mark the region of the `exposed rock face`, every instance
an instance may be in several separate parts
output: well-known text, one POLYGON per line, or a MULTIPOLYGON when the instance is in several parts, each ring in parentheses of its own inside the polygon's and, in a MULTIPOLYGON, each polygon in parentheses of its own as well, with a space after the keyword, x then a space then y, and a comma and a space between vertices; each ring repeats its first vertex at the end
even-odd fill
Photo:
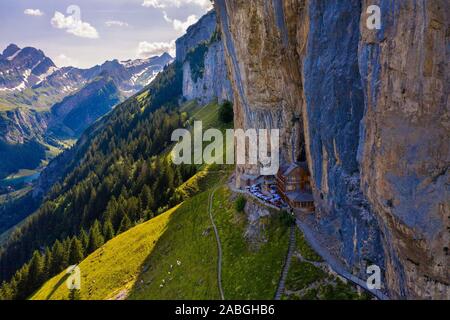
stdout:
POLYGON ((212 42, 208 45, 208 49, 204 57, 204 68, 202 76, 197 79, 196 80, 192 73, 189 61, 185 61, 183 65, 183 97, 188 100, 196 99, 201 104, 205 104, 217 98, 220 103, 226 100, 232 101, 232 94, 231 85, 229 81, 225 62, 224 49, 223 44, 220 40, 212 42))
MULTIPOLYGON (((442 1, 426 1, 414 8, 411 1, 381 1, 383 30, 371 31, 366 28, 366 8, 373 3, 362 4, 356 0, 342 1, 272 0, 260 1, 216 0, 216 5, 234 94, 235 128, 280 128, 281 162, 290 162, 307 159, 311 173, 316 208, 315 229, 328 241, 330 250, 354 273, 365 279, 366 265, 374 263, 385 268, 384 284, 392 297, 448 298, 448 226, 449 222, 448 193, 449 133, 448 110, 448 72, 446 63, 449 59, 444 45, 448 39, 448 9, 442 1)), ((258 174, 258 167, 245 165, 237 167, 237 176, 243 173, 258 174)))
MULTIPOLYGON (((368 30, 361 22, 362 37, 359 54, 361 71, 364 81, 366 112, 362 126, 360 159, 363 189, 379 218, 383 229, 387 264, 386 269, 389 286, 395 295, 417 298, 423 297, 450 298, 449 281, 450 206, 449 179, 450 148, 449 93, 450 80, 448 64, 450 60, 449 43, 450 9, 446 0, 428 1, 397 1, 393 4, 388 0, 378 1, 383 13, 382 29, 376 32, 368 30)), ((367 6, 374 1, 364 1, 367 6)))
POLYGON ((41 159, 45 158, 45 152, 46 148, 40 143, 40 139, 48 127, 49 115, 44 112, 40 112, 24 108, 16 108, 16 109, 0 112, 0 180, 12 173, 22 168, 33 169, 40 165, 41 159))
POLYGON ((192 100, 196 99, 200 104, 206 104, 216 99, 220 102, 227 100, 232 100, 232 94, 231 85, 228 78, 223 45, 218 33, 216 15, 215 11, 211 11, 188 29, 186 35, 177 40, 177 60, 183 62, 183 97, 187 100, 192 100), (195 72, 192 69, 192 65, 201 70, 195 72), (196 72, 201 74, 199 75, 195 74, 196 72))
POLYGON ((21 49, 12 43, 5 49, 0 57, 0 91, 22 90, 28 87, 30 87, 46 78, 46 76, 56 70, 56 67, 50 58, 46 57, 42 51, 31 47, 28 47, 21 49))
POLYGON ((196 47, 199 43, 204 42, 210 40, 212 35, 216 30, 217 20, 215 11, 212 10, 207 14, 202 17, 198 22, 188 28, 185 35, 181 37, 176 40, 176 60, 180 62, 184 62, 186 58, 187 53, 192 49, 196 47))
POLYGON ((0 131, 2 134, 0 141, 10 144, 23 144, 25 141, 38 138, 42 136, 47 128, 49 117, 47 113, 43 113, 23 108, 18 108, 8 111, 0 112, 0 131))

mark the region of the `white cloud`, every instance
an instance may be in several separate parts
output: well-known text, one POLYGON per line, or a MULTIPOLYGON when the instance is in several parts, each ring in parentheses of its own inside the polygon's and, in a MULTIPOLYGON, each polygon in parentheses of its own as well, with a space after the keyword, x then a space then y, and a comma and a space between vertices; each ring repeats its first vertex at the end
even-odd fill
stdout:
POLYGON ((178 8, 184 5, 196 5, 208 10, 212 8, 212 2, 209 0, 144 0, 142 4, 142 6, 147 7, 159 8, 176 7, 178 8))
POLYGON ((36 16, 41 16, 45 14, 39 9, 28 9, 24 10, 24 12, 25 15, 36 16))
POLYGON ((76 36, 81 37, 95 39, 100 37, 96 29, 88 23, 81 20, 74 15, 65 16, 65 15, 57 11, 56 11, 51 21, 52 26, 59 29, 66 29, 66 32, 70 33, 76 36))
POLYGON ((64 54, 60 54, 54 59, 57 66, 61 67, 66 66, 73 66, 77 64, 76 60, 73 59, 69 57, 64 54))
POLYGON ((190 26, 196 23, 199 19, 196 15, 191 15, 185 20, 187 21, 183 21, 176 19, 172 19, 168 17, 166 12, 162 12, 165 20, 173 25, 174 30, 181 34, 185 33, 189 26, 190 26))
POLYGON ((129 27, 129 24, 125 22, 116 20, 110 20, 112 21, 106 21, 105 24, 107 27, 129 27))
POLYGON ((158 0, 144 0, 144 3, 143 1, 142 6, 147 7, 161 8, 165 8, 167 6, 164 3, 164 1, 158 0))
POLYGON ((175 40, 168 42, 151 42, 143 41, 139 43, 137 51, 138 57, 143 58, 147 58, 153 56, 160 55, 166 52, 168 52, 170 55, 175 56, 175 40))

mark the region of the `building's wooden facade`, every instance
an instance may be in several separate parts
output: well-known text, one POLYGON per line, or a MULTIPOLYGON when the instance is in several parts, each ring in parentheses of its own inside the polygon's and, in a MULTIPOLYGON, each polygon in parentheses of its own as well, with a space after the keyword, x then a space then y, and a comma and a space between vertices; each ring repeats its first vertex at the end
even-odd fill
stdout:
POLYGON ((314 211, 314 202, 311 189, 309 171, 306 162, 294 163, 279 170, 276 176, 277 189, 284 201, 285 201, 293 208, 303 209, 309 211, 314 211))

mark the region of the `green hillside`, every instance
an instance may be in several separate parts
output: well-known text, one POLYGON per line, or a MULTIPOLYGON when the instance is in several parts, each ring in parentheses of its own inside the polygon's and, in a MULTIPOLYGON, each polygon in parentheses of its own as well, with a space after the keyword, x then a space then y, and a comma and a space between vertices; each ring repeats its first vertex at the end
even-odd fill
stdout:
MULTIPOLYGON (((177 206, 167 212, 120 235, 111 240, 80 263, 79 266, 82 271, 82 282, 81 299, 103 299, 112 298, 121 293, 122 290, 132 287, 137 277, 143 266, 145 259, 154 249, 156 243, 166 228, 173 214, 177 210, 177 206)), ((67 275, 65 271, 50 280, 39 290, 32 297, 32 299, 41 300, 47 299, 62 300, 68 299, 69 291, 66 285, 67 275)))
MULTIPOLYGON (((85 131, 83 135, 74 147, 56 158, 52 163, 52 169, 42 173, 50 175, 52 180, 58 181, 46 195, 45 200, 28 221, 15 230, 6 246, 0 250, 0 281, 7 280, 0 290, 0 298, 8 298, 23 299, 38 288, 45 280, 59 273, 67 267, 72 243, 83 242, 83 256, 92 252, 113 235, 127 230, 136 224, 147 220, 180 203, 183 199, 176 193, 176 189, 196 173, 197 167, 188 165, 176 166, 169 162, 165 154, 172 143, 170 138, 173 130, 184 126, 188 116, 180 111, 178 103, 181 92, 181 72, 179 64, 172 64, 159 74, 154 81, 139 94, 130 98, 85 131), (86 233, 93 243, 85 243, 86 233)), ((74 251, 73 260, 77 261, 81 255, 74 251)))
MULTIPOLYGON (((82 278, 81 299, 173 299, 219 299, 217 276, 217 244, 208 214, 208 201, 210 189, 186 201, 177 207, 120 235, 107 243, 80 263, 82 278)), ((288 235, 286 226, 282 225, 276 215, 263 223, 269 225, 264 231, 264 238, 256 245, 246 240, 244 236, 247 223, 244 215, 234 211, 230 193, 224 185, 216 191, 213 210, 220 233, 224 251, 223 272, 223 282, 226 299, 240 298, 245 299, 272 299, 274 294, 287 248, 288 235)), ((32 296, 32 299, 68 299, 69 292, 64 281, 66 274, 63 272, 48 282, 32 296)), ((216 175, 210 181, 218 180, 220 175, 216 175)))
MULTIPOLYGON (((223 171, 209 171, 207 176, 210 183, 210 188, 155 218, 139 225, 116 237, 90 255, 79 264, 82 276, 80 299, 92 300, 117 299, 143 300, 181 299, 220 299, 217 276, 218 270, 217 265, 218 253, 216 240, 208 213, 209 199, 215 185, 219 186, 214 194, 212 210, 219 232, 223 252, 222 271, 222 282, 225 299, 273 299, 280 277, 287 251, 289 234, 289 227, 281 217, 283 213, 274 212, 251 223, 254 232, 250 236, 248 232, 250 224, 245 213, 238 213, 234 207, 235 196, 223 183, 223 171)), ((308 245, 299 231, 297 231, 297 246, 286 283, 286 290, 283 299, 359 299, 368 297, 357 294, 356 290, 319 266, 323 261, 308 245), (307 260, 300 261, 300 256, 307 260)), ((34 300, 54 300, 69 299, 69 291, 65 283, 67 275, 64 271, 47 282, 30 298, 34 300)))

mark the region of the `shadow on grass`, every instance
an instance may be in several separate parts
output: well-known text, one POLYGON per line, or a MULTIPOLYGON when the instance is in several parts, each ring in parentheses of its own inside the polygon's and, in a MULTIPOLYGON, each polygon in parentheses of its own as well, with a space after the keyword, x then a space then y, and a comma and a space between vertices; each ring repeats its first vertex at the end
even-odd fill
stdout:
POLYGON ((231 173, 222 167, 214 165, 208 168, 206 175, 196 182, 198 188, 194 194, 190 194, 190 198, 185 201, 171 216, 164 232, 155 244, 154 249, 142 265, 140 274, 129 292, 128 299, 134 300, 149 299, 172 299, 176 300, 185 299, 220 299, 217 281, 217 245, 208 214, 208 207, 209 189, 231 173))
POLYGON ((128 299, 133 300, 154 299, 152 300, 169 299, 179 300, 184 299, 215 299, 219 298, 216 276, 216 266, 217 248, 213 238, 214 234, 210 230, 209 219, 207 219, 207 210, 208 192, 205 192, 183 203, 171 216, 165 231, 158 240, 153 251, 144 262, 137 280, 129 292, 128 299))
POLYGON ((50 293, 47 295, 46 300, 50 300, 54 293, 58 290, 60 286, 64 284, 68 278, 69 278, 70 274, 65 274, 53 287, 50 293))

